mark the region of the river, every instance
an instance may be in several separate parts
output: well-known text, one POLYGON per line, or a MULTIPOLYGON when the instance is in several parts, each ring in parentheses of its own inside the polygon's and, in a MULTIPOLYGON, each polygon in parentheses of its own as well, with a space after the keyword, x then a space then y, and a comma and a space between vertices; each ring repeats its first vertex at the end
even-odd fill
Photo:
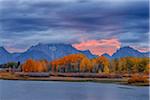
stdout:
POLYGON ((90 82, 64 82, 44 81, 18 81, 4 80, 0 80, 0 100, 149 100, 149 87, 143 87, 129 86, 113 84, 94 83, 90 82))

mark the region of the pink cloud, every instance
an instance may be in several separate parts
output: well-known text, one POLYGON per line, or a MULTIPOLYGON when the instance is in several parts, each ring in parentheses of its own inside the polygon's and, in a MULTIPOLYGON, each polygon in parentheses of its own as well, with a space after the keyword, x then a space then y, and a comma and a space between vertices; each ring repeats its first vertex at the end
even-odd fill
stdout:
POLYGON ((105 53, 107 53, 111 55, 119 48, 120 48, 121 44, 118 39, 114 38, 110 39, 106 39, 96 40, 91 40, 75 44, 73 44, 74 47, 80 50, 85 50, 89 49, 92 53, 97 55, 101 55, 105 53))
POLYGON ((22 52, 26 51, 26 49, 24 50, 25 49, 20 49, 9 47, 4 48, 9 52, 11 53, 18 52, 22 52))

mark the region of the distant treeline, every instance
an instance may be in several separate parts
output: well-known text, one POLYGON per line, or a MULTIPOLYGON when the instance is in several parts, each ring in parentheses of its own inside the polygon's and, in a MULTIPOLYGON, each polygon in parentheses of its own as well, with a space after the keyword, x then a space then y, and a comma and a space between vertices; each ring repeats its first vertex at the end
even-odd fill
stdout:
MULTIPOLYGON (((26 72, 49 72, 47 71, 53 72, 70 73, 70 72, 72 73, 76 72, 76 73, 80 72, 85 73, 102 73, 106 74, 113 73, 123 74, 138 73, 144 73, 148 74, 149 73, 149 69, 150 65, 149 62, 149 58, 145 58, 127 57, 118 59, 114 59, 110 60, 103 56, 98 57, 93 59, 88 59, 85 55, 81 54, 72 54, 67 56, 66 56, 62 58, 54 60, 50 62, 49 62, 46 60, 37 60, 29 59, 26 61, 21 65, 20 66, 21 71, 26 72)), ((15 63, 11 63, 10 63, 11 65, 15 63)), ((9 64, 6 65, 9 66, 9 64)), ((18 65, 18 64, 14 64, 16 65, 18 65)))

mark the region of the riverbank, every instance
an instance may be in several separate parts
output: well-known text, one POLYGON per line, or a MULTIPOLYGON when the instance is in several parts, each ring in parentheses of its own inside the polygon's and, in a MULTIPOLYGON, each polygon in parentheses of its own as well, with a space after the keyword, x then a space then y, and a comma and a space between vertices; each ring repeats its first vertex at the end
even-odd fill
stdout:
POLYGON ((81 77, 77 76, 79 77, 75 76, 77 77, 71 77, 68 73, 65 77, 64 75, 66 74, 59 74, 61 75, 57 74, 58 75, 54 74, 49 75, 51 76, 45 77, 37 77, 21 76, 20 75, 13 73, 6 72, 4 73, 5 72, 2 73, 1 71, 0 75, 0 79, 3 80, 18 80, 33 81, 58 81, 73 82, 90 82, 105 83, 110 83, 121 84, 125 85, 140 86, 149 86, 149 83, 136 83, 128 84, 128 78, 126 77, 127 78, 121 77, 123 78, 119 77, 121 78, 117 77, 119 78, 111 77, 112 78, 105 77, 101 78, 93 77, 94 76, 90 77, 83 77, 83 76, 81 77))

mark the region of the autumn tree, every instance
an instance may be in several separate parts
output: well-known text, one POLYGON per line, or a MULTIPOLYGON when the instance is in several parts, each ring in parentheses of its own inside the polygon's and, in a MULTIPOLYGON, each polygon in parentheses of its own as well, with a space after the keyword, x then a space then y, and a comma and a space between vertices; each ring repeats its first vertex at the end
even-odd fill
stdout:
POLYGON ((64 56, 64 57, 51 61, 49 67, 50 65, 51 69, 50 67, 51 71, 56 72, 79 72, 80 63, 82 59, 86 57, 85 55, 81 54, 71 54, 67 56, 64 56))
POLYGON ((108 73, 109 73, 109 67, 110 63, 108 59, 106 57, 102 56, 101 56, 96 59, 99 66, 99 72, 108 73))
POLYGON ((131 74, 136 73, 142 73, 147 71, 145 70, 149 69, 147 67, 149 63, 149 58, 144 58, 130 57, 123 57, 125 58, 113 59, 111 61, 111 70, 113 70, 113 72, 118 73, 124 74, 125 73, 131 74))
POLYGON ((96 59, 95 58, 90 60, 92 61, 91 62, 93 67, 92 72, 97 73, 98 73, 98 64, 96 59))
POLYGON ((25 72, 34 72, 35 70, 35 66, 36 68, 35 63, 35 61, 31 59, 28 59, 22 66, 22 70, 25 72))
POLYGON ((48 71, 48 61, 46 60, 40 60, 40 64, 41 63, 43 67, 43 71, 45 72, 48 71))
POLYGON ((43 72, 47 71, 47 65, 45 61, 41 61, 30 59, 28 59, 22 66, 22 71, 27 72, 43 72))
POLYGON ((87 58, 83 58, 80 64, 80 71, 83 72, 92 72, 93 66, 92 67, 92 62, 87 58))
POLYGON ((143 72, 147 70, 147 66, 149 65, 149 58, 141 58, 139 62, 139 64, 137 68, 139 73, 143 72))
POLYGON ((121 73, 127 73, 128 71, 126 58, 120 58, 118 61, 118 72, 121 73))
POLYGON ((150 64, 147 64, 146 69, 144 72, 145 74, 149 75, 150 71, 150 64))

